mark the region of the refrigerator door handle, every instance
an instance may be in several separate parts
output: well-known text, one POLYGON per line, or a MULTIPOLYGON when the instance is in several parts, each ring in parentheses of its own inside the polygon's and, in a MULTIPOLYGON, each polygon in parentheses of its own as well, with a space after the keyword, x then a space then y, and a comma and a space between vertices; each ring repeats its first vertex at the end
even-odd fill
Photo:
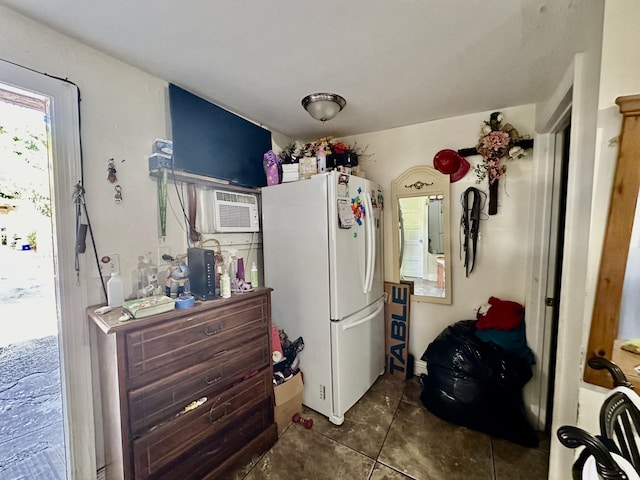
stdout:
POLYGON ((371 198, 368 192, 365 192, 364 199, 366 214, 364 222, 365 227, 365 256, 364 283, 362 286, 362 293, 369 293, 371 290, 370 284, 373 276, 372 261, 373 257, 372 253, 373 245, 372 240, 374 235, 372 225, 373 218, 371 216, 373 213, 371 203, 371 198))
POLYGON ((370 292, 372 288, 375 265, 375 247, 376 249, 375 240, 375 228, 373 214, 373 208, 370 194, 368 191, 365 195, 365 202, 367 213, 365 220, 366 230, 367 260, 366 264, 365 287, 364 292, 365 294, 370 292))
POLYGON ((368 322, 379 314, 384 307, 384 302, 379 302, 378 308, 372 313, 364 318, 355 322, 346 325, 342 327, 345 331, 363 324, 368 322))

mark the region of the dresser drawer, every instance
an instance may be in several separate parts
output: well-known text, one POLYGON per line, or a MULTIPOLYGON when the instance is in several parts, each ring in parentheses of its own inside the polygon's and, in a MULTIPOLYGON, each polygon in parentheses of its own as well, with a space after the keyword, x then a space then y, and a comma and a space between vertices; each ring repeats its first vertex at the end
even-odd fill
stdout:
POLYGON ((128 375, 131 379, 161 367, 165 367, 144 380, 149 381, 166 376, 212 357, 219 352, 267 333, 269 324, 268 303, 266 297, 251 298, 246 302, 168 321, 154 326, 126 333, 125 338, 128 363, 128 375))
POLYGON ((180 457, 178 461, 150 475, 149 479, 158 480, 176 479, 185 480, 199 480, 208 479, 217 480, 230 477, 222 475, 221 470, 228 470, 231 465, 236 464, 240 461, 248 461, 252 454, 268 450, 277 440, 277 430, 272 419, 273 407, 267 399, 254 407, 234 424, 229 426, 214 438, 207 439, 180 457))
MULTIPOLYGON (((221 470, 228 470, 230 458, 235 464, 242 455, 243 450, 247 449, 256 453, 254 444, 257 440, 262 446, 256 451, 261 453, 270 448, 276 441, 278 436, 276 427, 272 419, 273 409, 268 402, 264 401, 249 410, 247 414, 212 438, 204 441, 191 450, 187 452, 176 462, 152 474, 149 478, 155 480, 177 479, 184 480, 201 480, 208 478, 215 480, 230 478, 231 477, 221 475, 221 470)), ((244 462, 248 461, 250 457, 245 455, 244 462)))
MULTIPOLYGON (((218 395, 208 397, 206 402, 193 410, 179 416, 133 441, 133 456, 135 479, 144 479, 155 474, 206 439, 210 439, 210 455, 214 455, 220 450, 224 450, 227 443, 237 437, 236 428, 232 428, 224 436, 221 432, 227 427, 240 424, 242 418, 249 414, 255 406, 259 411, 265 410, 260 416, 265 418, 255 426, 255 432, 251 430, 252 434, 257 434, 266 428, 272 421, 271 393, 272 387, 272 374, 268 369, 218 395)), ((231 442, 234 449, 242 448, 242 442, 231 442)))
POLYGON ((204 362, 140 388, 129 391, 129 412, 132 434, 136 435, 180 412, 189 403, 204 396, 210 396, 239 382, 247 375, 266 368, 270 365, 269 337, 264 335, 257 339, 224 351, 219 355, 204 362))

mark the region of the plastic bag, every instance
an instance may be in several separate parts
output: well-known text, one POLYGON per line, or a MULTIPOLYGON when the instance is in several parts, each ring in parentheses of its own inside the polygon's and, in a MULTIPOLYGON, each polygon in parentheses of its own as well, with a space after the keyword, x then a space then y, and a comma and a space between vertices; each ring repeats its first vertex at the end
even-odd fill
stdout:
POLYGON ((526 361, 494 344, 483 342, 475 336, 475 320, 465 320, 447 327, 428 347, 421 358, 427 363, 428 375, 423 378, 422 403, 434 414, 448 421, 506 439, 525 446, 538 446, 537 436, 527 420, 522 399, 522 388, 533 375, 526 361))

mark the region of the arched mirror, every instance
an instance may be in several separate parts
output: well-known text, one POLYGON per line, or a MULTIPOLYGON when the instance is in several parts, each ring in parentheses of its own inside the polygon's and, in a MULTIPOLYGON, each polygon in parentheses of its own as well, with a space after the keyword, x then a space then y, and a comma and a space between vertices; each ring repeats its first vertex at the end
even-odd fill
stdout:
POLYGON ((413 284, 413 299, 419 301, 450 304, 452 296, 451 287, 451 268, 449 214, 450 207, 449 178, 431 167, 421 166, 409 169, 392 182, 391 198, 393 225, 397 230, 393 235, 393 273, 396 284, 401 281, 413 284))
MULTIPOLYGON (((600 267, 586 360, 593 356, 601 356, 611 360, 620 366, 627 377, 636 387, 640 389, 640 373, 635 369, 640 363, 640 355, 621 348, 622 343, 632 338, 640 338, 640 333, 637 307, 640 303, 638 299, 639 232, 638 232, 640 217, 636 210, 640 185, 640 95, 619 97, 616 101, 623 116, 622 130, 620 134, 618 156, 600 267), (630 316, 628 310, 632 311, 630 316)), ((585 381, 611 388, 611 378, 602 371, 593 369, 586 365, 584 372, 585 381)))

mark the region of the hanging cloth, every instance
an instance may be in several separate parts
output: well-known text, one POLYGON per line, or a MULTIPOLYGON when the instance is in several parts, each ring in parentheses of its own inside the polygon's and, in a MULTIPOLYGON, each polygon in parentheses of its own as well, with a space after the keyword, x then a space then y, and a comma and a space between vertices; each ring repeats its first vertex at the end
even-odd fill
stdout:
POLYGON ((76 214, 75 219, 76 236, 75 251, 75 268, 78 286, 79 284, 79 274, 80 270, 79 259, 79 254, 84 253, 86 249, 86 240, 87 224, 82 223, 82 207, 86 207, 84 196, 84 189, 79 182, 74 188, 72 198, 75 205, 76 214))
POLYGON ((461 195, 462 213, 460 223, 460 258, 464 260, 464 265, 467 278, 473 270, 475 265, 477 248, 477 244, 480 227, 481 212, 486 198, 486 194, 474 187, 470 187, 461 195))
POLYGON ((166 236, 166 218, 167 196, 167 186, 168 170, 164 167, 161 171, 161 176, 157 180, 157 186, 158 204, 160 220, 160 235, 163 241, 166 236))

